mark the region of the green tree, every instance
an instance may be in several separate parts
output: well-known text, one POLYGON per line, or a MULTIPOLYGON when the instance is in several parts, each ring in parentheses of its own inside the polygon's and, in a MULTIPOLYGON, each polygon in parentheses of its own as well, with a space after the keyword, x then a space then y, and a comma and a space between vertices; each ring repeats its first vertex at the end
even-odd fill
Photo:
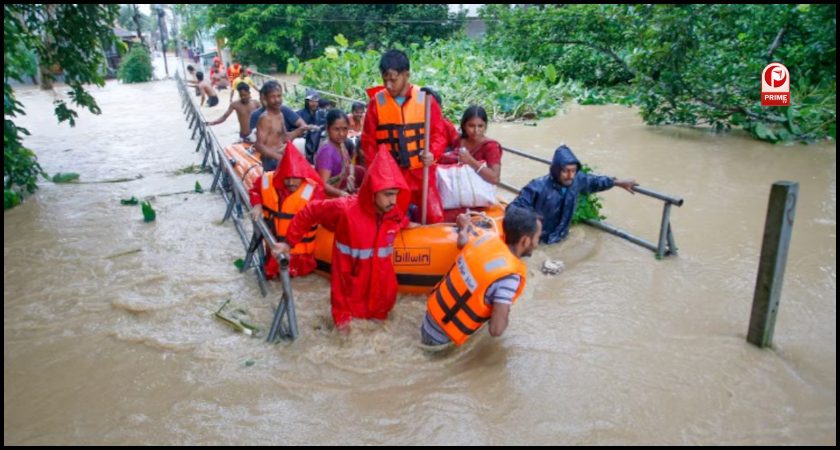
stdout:
POLYGON ((118 71, 117 78, 126 83, 133 83, 146 82, 152 79, 153 72, 153 68, 148 50, 144 47, 140 45, 135 45, 124 60, 122 61, 118 71))
MULTIPOLYGON (((51 69, 42 72, 41 76, 51 82, 54 78, 53 67, 59 68, 63 72, 71 103, 97 114, 101 112, 94 99, 83 86, 90 83, 102 86, 104 81, 101 69, 105 64, 103 49, 115 42, 112 26, 117 17, 118 9, 117 5, 93 5, 65 4, 45 5, 5 4, 4 9, 4 198, 7 207, 19 201, 19 191, 34 192, 37 188, 37 176, 44 174, 33 151, 23 146, 21 137, 30 133, 25 129, 14 124, 14 118, 24 113, 23 106, 15 97, 10 80, 22 81, 31 74, 32 66, 22 62, 28 59, 27 52, 36 54, 40 66, 51 69)), ((55 113, 60 123, 66 121, 73 127, 77 113, 61 98, 55 102, 55 113)))
POLYGON ((488 42, 498 48, 509 48, 518 60, 537 66, 551 64, 557 67, 561 79, 579 80, 587 84, 618 87, 629 94, 628 99, 639 106, 644 120, 650 124, 707 125, 718 131, 740 126, 758 139, 770 141, 791 140, 809 141, 835 135, 836 105, 836 5, 747 5, 723 4, 716 5, 578 5, 520 8, 495 5, 485 8, 483 15, 490 24, 488 42), (772 60, 782 62, 791 70, 793 107, 785 108, 761 107, 759 98, 761 69, 772 60))
POLYGON ((332 44, 334 36, 342 33, 350 42, 363 41, 373 48, 380 48, 397 42, 404 45, 423 42, 425 38, 445 38, 461 28, 461 16, 449 14, 446 5, 390 5, 346 4, 338 5, 316 4, 282 4, 260 5, 218 4, 207 9, 206 27, 219 27, 215 37, 226 39, 232 51, 238 58, 261 67, 277 66, 281 70, 285 69, 284 63, 291 57, 306 59, 320 55, 324 48, 332 44))

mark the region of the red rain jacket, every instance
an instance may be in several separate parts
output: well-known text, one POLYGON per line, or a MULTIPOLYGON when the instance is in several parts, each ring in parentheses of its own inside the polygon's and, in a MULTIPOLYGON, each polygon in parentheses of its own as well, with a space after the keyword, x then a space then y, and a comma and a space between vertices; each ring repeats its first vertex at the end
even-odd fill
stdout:
POLYGON ((409 201, 409 190, 399 168, 388 152, 380 152, 371 162, 361 185, 358 195, 312 202, 297 214, 291 224, 286 237, 289 246, 296 244, 313 224, 320 224, 335 231, 331 265, 331 293, 332 313, 335 324, 341 326, 347 324, 351 318, 376 319, 385 320, 396 302, 397 282, 392 260, 393 244, 400 229, 408 225, 406 214, 409 201), (398 187, 399 191, 396 207, 385 213, 379 213, 374 202, 375 192, 398 187))

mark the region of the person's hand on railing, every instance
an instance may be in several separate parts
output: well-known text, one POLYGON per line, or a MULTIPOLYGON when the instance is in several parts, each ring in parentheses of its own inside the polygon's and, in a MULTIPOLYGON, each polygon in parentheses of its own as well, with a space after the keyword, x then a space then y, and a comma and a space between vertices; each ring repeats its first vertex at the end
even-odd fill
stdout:
POLYGON ((273 255, 277 258, 287 258, 290 251, 290 247, 285 243, 281 242, 273 245, 271 250, 273 255))
POLYGON ((262 205, 254 205, 250 211, 251 218, 255 221, 259 220, 263 215, 263 212, 262 205))
POLYGON ((615 180, 614 183, 615 186, 618 186, 626 190, 632 194, 636 193, 633 188, 639 184, 633 179, 628 179, 626 180, 615 180))

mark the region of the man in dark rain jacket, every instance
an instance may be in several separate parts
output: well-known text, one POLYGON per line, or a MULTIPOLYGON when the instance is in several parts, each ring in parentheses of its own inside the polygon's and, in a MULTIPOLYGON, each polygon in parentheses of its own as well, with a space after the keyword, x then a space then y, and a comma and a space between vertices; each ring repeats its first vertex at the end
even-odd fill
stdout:
POLYGON ((550 244, 558 242, 567 236, 577 203, 578 196, 607 190, 615 186, 619 186, 634 194, 633 186, 637 185, 635 180, 617 180, 613 177, 601 176, 583 173, 581 169, 581 164, 569 147, 564 144, 555 150, 549 174, 533 180, 521 190, 520 194, 510 205, 530 208, 541 214, 543 219, 543 226, 540 242, 550 244))

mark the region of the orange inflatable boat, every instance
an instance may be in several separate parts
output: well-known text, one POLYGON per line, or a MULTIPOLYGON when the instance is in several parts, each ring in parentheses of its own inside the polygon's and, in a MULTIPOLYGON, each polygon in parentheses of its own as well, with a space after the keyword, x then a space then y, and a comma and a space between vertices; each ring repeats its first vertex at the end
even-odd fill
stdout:
MULTIPOLYGON (((459 253, 457 246, 457 231, 454 223, 440 223, 404 229, 400 232, 394 242, 393 260, 400 292, 405 293, 428 294, 441 279, 449 272, 459 253)), ((317 263, 316 271, 326 276, 330 270, 334 236, 332 232, 320 226, 316 234, 316 245, 315 256, 317 263)), ((504 211, 504 205, 495 205, 490 207, 480 215, 473 215, 473 222, 482 221, 482 227, 501 234, 504 211)))
POLYGON ((254 181, 258 179, 262 176, 263 172, 260 154, 255 151, 252 145, 239 143, 230 145, 223 150, 225 156, 231 163, 232 167, 248 191, 253 185, 254 181))
MULTIPOLYGON (((393 260, 400 292, 407 293, 427 294, 451 268, 459 252, 457 248, 457 231, 454 223, 440 223, 401 230, 394 243, 393 260)), ((263 173, 259 154, 251 151, 251 147, 241 144, 233 144, 224 149, 225 156, 232 162, 233 169, 248 190, 263 173)), ((322 275, 329 276, 333 246, 334 233, 320 226, 316 234, 316 245, 315 256, 317 263, 317 272, 322 275)), ((473 222, 482 222, 482 226, 501 234, 504 211, 504 205, 495 205, 488 208, 481 214, 473 214, 473 222)))

